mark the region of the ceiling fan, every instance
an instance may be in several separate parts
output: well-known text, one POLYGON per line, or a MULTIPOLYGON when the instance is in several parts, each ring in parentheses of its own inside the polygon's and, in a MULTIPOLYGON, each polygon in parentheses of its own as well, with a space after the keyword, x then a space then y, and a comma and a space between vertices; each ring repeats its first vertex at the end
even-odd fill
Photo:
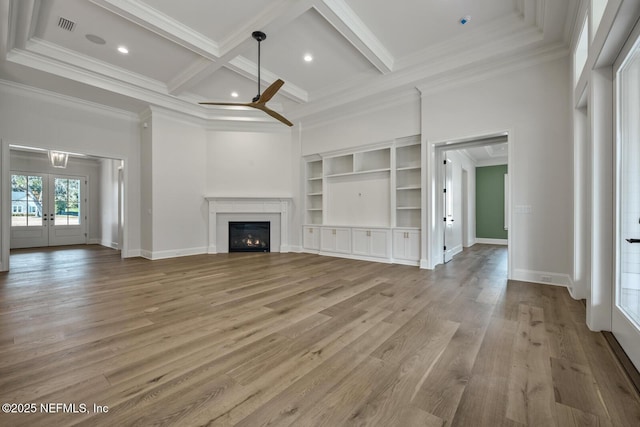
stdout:
POLYGON ((293 123, 280 114, 267 107, 266 104, 277 92, 284 84, 283 80, 279 79, 274 82, 260 95, 260 84, 261 80, 260 75, 260 43, 266 39, 266 34, 261 31, 254 31, 251 36, 258 41, 258 94, 254 97, 250 103, 213 102, 201 102, 198 104, 207 105, 232 106, 242 106, 255 108, 261 110, 288 126, 293 126, 293 123))

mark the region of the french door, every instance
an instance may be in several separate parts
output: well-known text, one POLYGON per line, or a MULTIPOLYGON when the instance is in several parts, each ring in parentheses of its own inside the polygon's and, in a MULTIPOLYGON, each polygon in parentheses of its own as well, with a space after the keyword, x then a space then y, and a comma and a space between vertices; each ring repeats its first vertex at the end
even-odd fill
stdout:
POLYGON ((616 208, 617 216, 616 239, 616 283, 612 311, 612 332, 636 367, 640 370, 640 151, 640 71, 640 44, 637 39, 629 41, 616 65, 617 122, 616 163, 616 208))
POLYGON ((66 245, 75 244, 83 244, 87 242, 86 225, 86 194, 87 182, 85 177, 32 173, 12 172, 11 179, 11 212, 12 216, 11 227, 11 248, 21 248, 66 245))

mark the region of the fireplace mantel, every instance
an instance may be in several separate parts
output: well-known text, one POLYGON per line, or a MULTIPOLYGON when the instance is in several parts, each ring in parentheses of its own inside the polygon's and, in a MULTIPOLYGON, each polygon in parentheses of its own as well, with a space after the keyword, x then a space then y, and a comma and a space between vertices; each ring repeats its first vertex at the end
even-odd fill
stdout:
MULTIPOLYGON (((208 253, 213 254, 220 252, 221 242, 225 241, 219 237, 218 227, 221 215, 227 216, 235 214, 240 215, 251 215, 256 219, 260 219, 260 215, 267 216, 279 215, 279 239, 280 241, 279 252, 289 252, 289 226, 290 222, 289 213, 292 198, 286 197, 213 197, 205 197, 209 206, 209 230, 208 253)), ((272 230, 275 228, 272 222, 272 230)))

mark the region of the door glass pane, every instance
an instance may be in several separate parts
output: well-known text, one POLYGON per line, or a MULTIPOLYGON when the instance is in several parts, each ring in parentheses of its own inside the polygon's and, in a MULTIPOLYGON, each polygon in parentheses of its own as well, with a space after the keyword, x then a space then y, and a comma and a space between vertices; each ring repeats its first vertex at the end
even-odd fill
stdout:
POLYGON ((11 179, 12 188, 11 192, 12 204, 12 226, 42 226, 42 196, 43 178, 40 176, 35 176, 12 174, 11 179))
POLYGON ((626 64, 620 72, 619 79, 620 119, 619 170, 619 222, 620 226, 619 271, 616 296, 616 302, 619 308, 632 320, 640 325, 640 184, 640 123, 638 119, 640 113, 640 55, 636 49, 626 64))
POLYGON ((55 178, 54 182, 55 222, 55 226, 68 225, 79 225, 81 216, 80 207, 80 179, 55 178))

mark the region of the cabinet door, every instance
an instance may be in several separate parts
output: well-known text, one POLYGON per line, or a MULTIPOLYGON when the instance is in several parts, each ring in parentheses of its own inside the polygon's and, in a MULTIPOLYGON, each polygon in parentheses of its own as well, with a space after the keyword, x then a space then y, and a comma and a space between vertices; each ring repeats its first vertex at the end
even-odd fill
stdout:
POLYGON ((303 246, 305 249, 316 250, 320 250, 320 229, 317 227, 303 227, 303 246))
POLYGON ((369 255, 376 257, 387 258, 389 257, 388 242, 388 234, 387 230, 371 230, 369 234, 369 255))
POLYGON ((393 258, 401 260, 418 261, 420 258, 420 230, 393 230, 393 258))
POLYGON ((351 229, 336 229, 335 240, 335 251, 342 253, 351 253, 351 229))
POLYGON ((405 255, 406 259, 410 260, 414 260, 416 261, 420 259, 420 232, 415 230, 407 232, 407 239, 405 239, 406 243, 405 250, 405 255))
POLYGON ((369 250, 370 244, 369 239, 368 230, 362 229, 353 229, 353 254, 367 256, 370 252, 370 248, 369 250))
POLYGON ((332 228, 322 228, 321 233, 320 246, 322 251, 336 252, 336 237, 337 233, 336 229, 332 228))

